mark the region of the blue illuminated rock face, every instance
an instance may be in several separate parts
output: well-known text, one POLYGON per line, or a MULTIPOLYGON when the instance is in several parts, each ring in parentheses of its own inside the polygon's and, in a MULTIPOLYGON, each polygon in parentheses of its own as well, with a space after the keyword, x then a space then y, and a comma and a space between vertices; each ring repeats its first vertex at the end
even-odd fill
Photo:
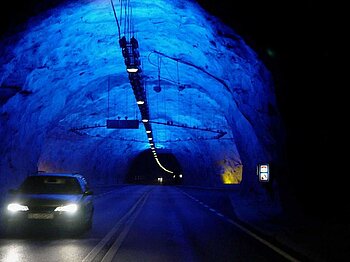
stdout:
MULTIPOLYGON (((142 124, 139 130, 112 130, 101 127, 106 124, 106 119, 141 119, 131 88, 118 42, 119 38, 117 25, 110 2, 96 0, 70 4, 58 7, 30 20, 25 30, 1 41, 3 51, 1 55, 0 82, 2 89, 16 87, 12 93, 1 100, 0 114, 1 158, 0 173, 2 186, 12 185, 24 176, 37 170, 54 171, 73 171, 85 173, 93 183, 112 184, 122 181, 133 158, 150 147, 142 124)), ((154 138, 157 147, 175 155, 181 165, 184 175, 184 183, 191 185, 220 186, 224 183, 241 183, 242 188, 257 188, 256 165, 260 163, 278 163, 281 151, 282 135, 271 76, 254 51, 231 29, 190 1, 135 1, 132 5, 131 29, 138 40, 151 120, 157 122, 165 123, 169 121, 175 125, 152 124, 154 138), (227 132, 219 139, 217 131, 227 132)), ((121 35, 131 36, 126 29, 125 19, 121 18, 118 3, 116 9, 121 27, 121 35)))

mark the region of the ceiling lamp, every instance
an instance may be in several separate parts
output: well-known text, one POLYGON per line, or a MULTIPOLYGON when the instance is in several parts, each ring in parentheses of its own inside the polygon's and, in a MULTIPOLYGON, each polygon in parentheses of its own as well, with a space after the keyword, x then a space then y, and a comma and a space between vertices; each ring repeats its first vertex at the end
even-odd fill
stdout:
POLYGON ((129 66, 127 68, 127 72, 132 73, 137 73, 138 72, 138 68, 137 67, 133 67, 129 66))

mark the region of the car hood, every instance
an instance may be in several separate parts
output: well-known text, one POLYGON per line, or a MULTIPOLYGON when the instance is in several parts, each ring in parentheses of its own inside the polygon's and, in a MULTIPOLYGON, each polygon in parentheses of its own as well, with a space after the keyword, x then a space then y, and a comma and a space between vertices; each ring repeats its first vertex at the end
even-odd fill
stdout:
POLYGON ((67 204, 67 203, 78 202, 82 199, 82 195, 75 195, 55 194, 19 194, 14 196, 9 200, 12 202, 17 202, 23 205, 38 206, 57 206, 67 204))

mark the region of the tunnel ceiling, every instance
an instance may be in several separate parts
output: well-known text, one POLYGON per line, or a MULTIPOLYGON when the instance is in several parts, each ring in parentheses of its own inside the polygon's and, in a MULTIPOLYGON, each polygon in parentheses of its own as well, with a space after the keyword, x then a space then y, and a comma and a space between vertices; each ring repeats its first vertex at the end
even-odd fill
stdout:
MULTIPOLYGON (((68 1, 31 18, 19 32, 2 39, 0 92, 1 152, 1 173, 3 181, 10 183, 11 178, 4 175, 23 176, 36 170, 53 171, 75 171, 84 173, 97 183, 101 182, 114 183, 115 176, 124 177, 134 157, 150 147, 144 127, 141 121, 138 129, 109 129, 105 127, 107 119, 142 120, 128 77, 119 41, 118 28, 110 0, 68 1)), ((257 55, 234 30, 209 14, 193 1, 144 1, 130 0, 132 14, 127 21, 120 16, 120 1, 115 1, 115 8, 122 35, 128 38, 133 35, 138 39, 143 79, 146 92, 154 140, 157 150, 173 154, 181 165, 186 183, 204 185, 219 185, 223 183, 240 183, 242 171, 246 181, 255 180, 255 165, 260 162, 274 162, 279 158, 280 124, 271 75, 257 55)))

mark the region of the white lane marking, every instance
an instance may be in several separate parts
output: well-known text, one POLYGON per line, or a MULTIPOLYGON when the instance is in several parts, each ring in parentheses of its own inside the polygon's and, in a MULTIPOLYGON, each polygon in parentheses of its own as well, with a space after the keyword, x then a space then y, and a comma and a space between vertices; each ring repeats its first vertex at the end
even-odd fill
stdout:
MULTIPOLYGON (((300 262, 300 261, 284 251, 274 245, 268 241, 259 236, 245 227, 236 222, 231 219, 230 219, 216 211, 215 213, 220 216, 222 217, 228 222, 240 229, 240 230, 254 238, 260 242, 273 250, 284 257, 290 261, 296 262, 300 262)), ((210 210, 215 210, 211 208, 210 208, 202 202, 198 201, 201 205, 209 209, 210 210)), ((194 199, 194 197, 185 192, 181 190, 182 193, 191 198, 194 199)))
POLYGON ((140 205, 136 211, 132 216, 132 217, 128 219, 127 224, 124 228, 122 232, 120 233, 118 237, 103 258, 101 262, 112 262, 115 255, 118 251, 122 243, 126 237, 131 228, 132 225, 141 211, 141 210, 145 203, 149 195, 148 193, 143 200, 142 204, 140 205))
POLYGON ((131 208, 119 221, 103 239, 92 249, 82 261, 83 262, 90 262, 94 260, 94 259, 113 236, 117 231, 123 223, 123 221, 127 219, 132 213, 136 208, 139 202, 143 199, 144 195, 146 195, 147 192, 145 192, 140 198, 131 208))

